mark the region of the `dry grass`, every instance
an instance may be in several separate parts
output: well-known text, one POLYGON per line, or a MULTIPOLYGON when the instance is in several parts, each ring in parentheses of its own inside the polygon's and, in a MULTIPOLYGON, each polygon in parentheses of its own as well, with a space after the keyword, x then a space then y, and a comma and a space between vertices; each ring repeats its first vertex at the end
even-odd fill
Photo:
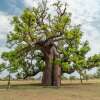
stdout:
POLYGON ((5 81, 1 81, 0 84, 0 100, 100 100, 100 80, 90 80, 86 83, 85 81, 83 85, 82 86, 79 82, 79 81, 76 80, 71 82, 72 81, 62 81, 63 85, 62 84, 61 88, 47 87, 40 86, 36 86, 37 83, 39 83, 39 81, 34 81, 28 80, 30 81, 13 81, 11 82, 12 86, 11 89, 8 90, 4 89, 4 83, 6 86, 7 82, 5 81))

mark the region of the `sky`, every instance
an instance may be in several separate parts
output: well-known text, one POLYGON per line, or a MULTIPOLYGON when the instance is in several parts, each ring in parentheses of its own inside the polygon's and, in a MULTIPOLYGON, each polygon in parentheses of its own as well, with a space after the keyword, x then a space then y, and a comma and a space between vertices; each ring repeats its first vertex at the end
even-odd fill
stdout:
MULTIPOLYGON (((81 27, 83 32, 84 32, 83 40, 88 40, 90 43, 91 50, 88 54, 89 56, 94 54, 96 53, 100 53, 100 32, 99 34, 100 28, 100 15, 99 17, 100 13, 100 0, 90 0, 92 1, 88 0, 60 0, 63 2, 67 1, 68 3, 68 9, 72 14, 72 20, 73 24, 80 24, 83 26, 81 27)), ((9 33, 12 29, 12 27, 10 23, 13 16, 18 15, 20 15, 25 8, 28 7, 36 6, 37 1, 40 1, 38 0, 7 0, 0 0, 0 54, 4 51, 8 51, 8 49, 6 47, 6 39, 7 33, 9 33)), ((48 0, 50 4, 53 4, 51 3, 55 0, 48 0)))

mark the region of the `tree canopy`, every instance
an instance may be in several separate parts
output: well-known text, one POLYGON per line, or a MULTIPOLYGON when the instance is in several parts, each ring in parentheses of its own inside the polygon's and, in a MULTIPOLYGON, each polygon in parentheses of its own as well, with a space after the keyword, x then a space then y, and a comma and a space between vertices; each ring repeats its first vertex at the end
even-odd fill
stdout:
POLYGON ((2 54, 2 58, 9 61, 11 66, 15 71, 21 68, 22 68, 26 76, 24 77, 26 77, 31 74, 32 75, 36 75, 33 73, 37 73, 40 71, 44 71, 42 83, 48 85, 60 85, 60 79, 61 73, 65 72, 70 73, 74 72, 75 70, 79 71, 85 69, 91 68, 96 66, 100 66, 100 54, 97 54, 91 57, 87 58, 86 55, 90 50, 89 43, 90 42, 86 41, 82 42, 81 38, 82 40, 83 33, 80 29, 80 25, 72 25, 71 20, 71 13, 67 12, 67 3, 63 4, 59 1, 54 3, 51 7, 54 7, 54 14, 49 12, 49 8, 47 6, 47 1, 43 1, 36 7, 31 8, 33 9, 26 8, 20 16, 14 16, 12 22, 13 29, 7 36, 7 43, 9 48, 13 48, 14 49, 9 52, 5 52, 2 54))

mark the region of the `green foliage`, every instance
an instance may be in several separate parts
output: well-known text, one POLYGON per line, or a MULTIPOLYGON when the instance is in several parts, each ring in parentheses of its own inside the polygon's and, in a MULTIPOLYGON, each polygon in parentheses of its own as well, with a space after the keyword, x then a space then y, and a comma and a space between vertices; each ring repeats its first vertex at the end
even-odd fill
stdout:
POLYGON ((4 69, 5 71, 5 64, 3 63, 1 64, 0 65, 0 71, 1 73, 4 69))
POLYGON ((88 58, 88 64, 89 66, 87 67, 91 68, 95 66, 96 67, 100 67, 100 54, 96 54, 88 58))
MULTIPOLYGON (((40 68, 38 69, 43 71, 45 67, 45 62, 46 58, 45 57, 46 53, 42 53, 47 49, 46 45, 40 45, 43 43, 48 44, 52 42, 53 45, 55 45, 56 43, 57 51, 61 52, 61 55, 59 52, 59 59, 54 60, 56 61, 51 61, 55 64, 60 64, 62 68, 63 71, 67 71, 71 69, 77 70, 79 71, 84 69, 85 68, 89 68, 92 66, 100 66, 100 53, 99 55, 95 55, 92 57, 86 58, 86 54, 90 51, 90 49, 88 41, 83 42, 81 41, 83 34, 83 33, 80 29, 80 25, 72 26, 71 23, 71 15, 66 9, 66 3, 64 7, 63 4, 59 1, 53 4, 53 6, 55 9, 55 14, 50 13, 48 8, 46 4, 48 2, 44 2, 43 0, 42 4, 39 4, 38 7, 34 7, 31 9, 27 8, 23 11, 22 15, 13 17, 12 23, 13 29, 13 31, 8 34, 7 39, 7 43, 9 47, 13 48, 14 49, 9 52, 5 52, 2 54, 2 58, 6 61, 9 61, 9 64, 7 68, 12 72, 14 72, 21 68, 22 68, 25 73, 28 73, 29 70, 34 71, 34 66, 40 68), (31 62, 34 60, 36 60, 36 65, 35 65, 31 62), (39 53, 36 53, 36 51, 39 51, 39 53)), ((2 65, 0 65, 0 69, 2 69, 2 65)), ((48 49, 50 49, 50 46, 52 45, 49 45, 48 49)))
POLYGON ((5 52, 2 54, 2 58, 6 61, 8 61, 9 64, 5 66, 7 67, 3 66, 6 67, 4 68, 11 72, 16 72, 20 64, 20 60, 23 58, 20 58, 16 57, 16 52, 15 51, 11 51, 9 52, 5 52), (17 58, 18 58, 18 59, 17 60, 17 58))
POLYGON ((68 63, 69 62, 63 62, 62 65, 63 66, 62 69, 63 71, 67 72, 70 66, 68 63))

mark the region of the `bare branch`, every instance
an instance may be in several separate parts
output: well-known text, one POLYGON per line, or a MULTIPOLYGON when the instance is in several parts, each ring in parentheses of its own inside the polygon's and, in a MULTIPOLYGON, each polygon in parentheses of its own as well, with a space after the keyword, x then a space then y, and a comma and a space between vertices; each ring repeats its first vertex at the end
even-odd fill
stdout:
POLYGON ((66 12, 66 9, 67 3, 65 3, 65 8, 64 8, 62 13, 61 14, 62 17, 66 12))

